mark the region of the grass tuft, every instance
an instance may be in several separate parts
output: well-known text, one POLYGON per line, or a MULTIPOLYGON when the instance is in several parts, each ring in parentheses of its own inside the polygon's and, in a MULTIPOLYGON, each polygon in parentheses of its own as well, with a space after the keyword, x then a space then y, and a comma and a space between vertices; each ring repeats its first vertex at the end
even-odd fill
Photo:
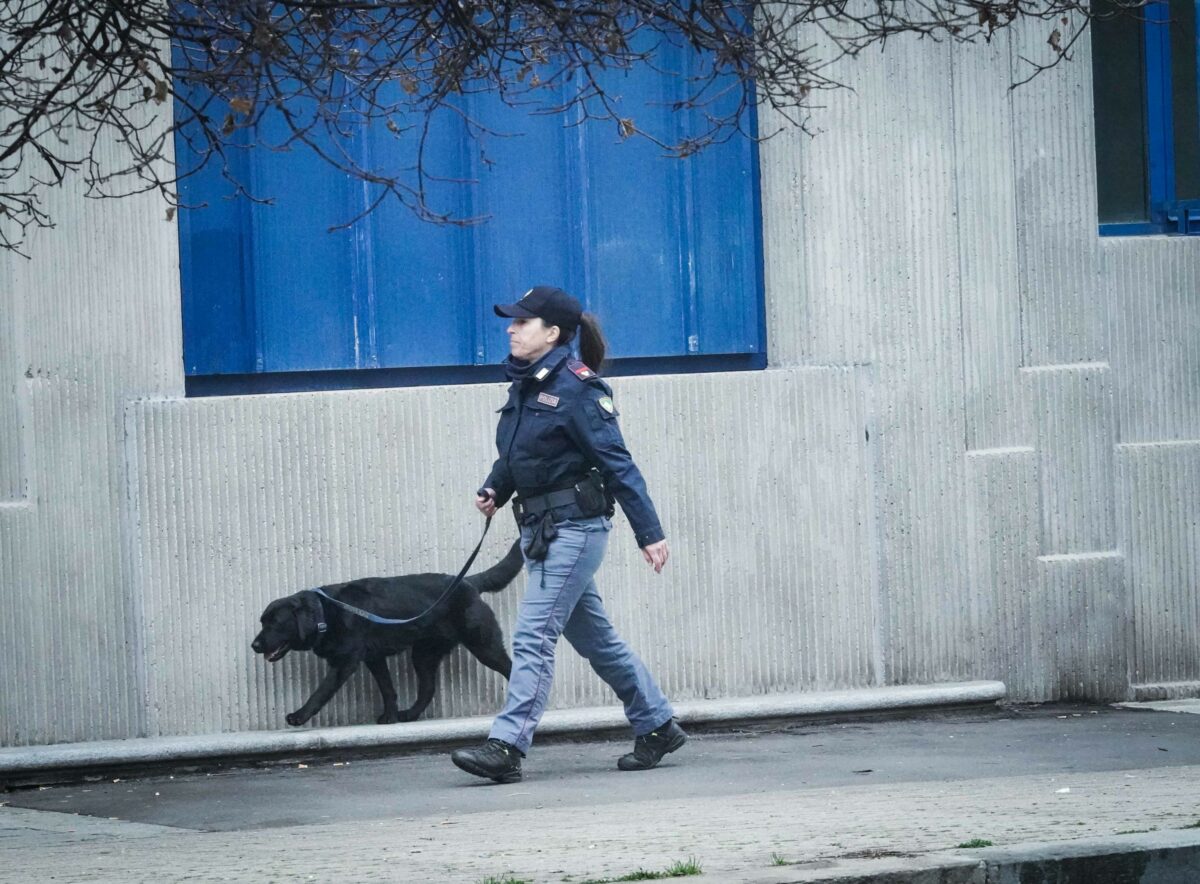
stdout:
POLYGON ((956 845, 956 849, 972 849, 983 848, 993 846, 993 842, 987 839, 975 838, 956 845))
POLYGON ((663 871, 653 871, 640 868, 623 876, 598 879, 589 879, 580 884, 617 884, 617 882, 627 882, 676 878, 698 875, 702 873, 702 867, 692 858, 686 861, 677 861, 663 871))
POLYGON ((510 876, 498 877, 500 876, 490 876, 478 882, 481 884, 531 884, 533 883, 524 879, 520 879, 510 876))
POLYGON ((776 866, 783 866, 789 864, 788 860, 782 855, 777 852, 772 852, 771 857, 772 864, 776 866))

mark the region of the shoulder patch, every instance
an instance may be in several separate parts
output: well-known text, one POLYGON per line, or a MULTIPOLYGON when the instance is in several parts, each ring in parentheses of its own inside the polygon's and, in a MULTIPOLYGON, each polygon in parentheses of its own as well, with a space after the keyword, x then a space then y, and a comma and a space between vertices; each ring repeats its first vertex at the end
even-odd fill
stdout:
POLYGON ((612 398, 609 396, 603 396, 597 400, 599 407, 611 415, 614 411, 614 404, 612 398))
POLYGON ((567 364, 568 369, 577 377, 582 380, 588 380, 596 376, 595 372, 590 369, 585 363, 580 360, 570 360, 567 364))

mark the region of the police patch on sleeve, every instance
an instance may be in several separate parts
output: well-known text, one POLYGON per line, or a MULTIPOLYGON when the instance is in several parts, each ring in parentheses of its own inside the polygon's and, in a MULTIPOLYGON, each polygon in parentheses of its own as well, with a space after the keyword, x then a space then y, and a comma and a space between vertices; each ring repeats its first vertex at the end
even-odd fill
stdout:
POLYGON ((608 396, 605 396, 598 399, 597 402, 598 406, 604 411, 609 414, 614 414, 614 404, 612 398, 608 396))

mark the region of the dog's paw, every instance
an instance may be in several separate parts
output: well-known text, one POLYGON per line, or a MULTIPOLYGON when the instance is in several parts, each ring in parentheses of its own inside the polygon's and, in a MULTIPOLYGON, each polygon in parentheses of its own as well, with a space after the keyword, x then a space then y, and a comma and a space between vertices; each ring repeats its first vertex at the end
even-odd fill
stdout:
POLYGON ((419 717, 420 713, 416 713, 410 710, 405 710, 398 712, 395 722, 411 722, 417 720, 419 717))
POLYGON ((286 723, 290 726, 296 727, 304 724, 307 718, 296 712, 286 714, 285 719, 286 723))
POLYGON ((390 724, 399 722, 401 719, 399 713, 395 711, 388 711, 380 715, 377 719, 377 724, 390 724))

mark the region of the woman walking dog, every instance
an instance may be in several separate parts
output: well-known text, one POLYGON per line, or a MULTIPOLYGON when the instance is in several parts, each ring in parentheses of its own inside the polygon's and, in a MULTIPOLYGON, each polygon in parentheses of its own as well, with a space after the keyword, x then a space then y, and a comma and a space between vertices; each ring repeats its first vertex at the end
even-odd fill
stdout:
POLYGON ((633 751, 617 759, 620 770, 647 770, 686 743, 687 735, 674 720, 671 705, 643 663, 617 633, 605 612, 593 578, 603 559, 611 527, 612 497, 619 501, 633 529, 644 559, 659 573, 668 560, 668 546, 642 476, 625 447, 608 385, 597 376, 606 346, 595 317, 582 313, 580 302, 558 288, 538 286, 514 304, 495 306, 496 315, 510 318, 507 373, 512 382, 497 428, 498 457, 476 500, 476 508, 490 517, 512 497, 529 576, 513 639, 513 665, 505 706, 493 723, 488 740, 480 747, 454 751, 451 759, 462 770, 503 783, 521 779, 521 761, 530 746, 550 693, 558 637, 565 637, 621 699, 635 735, 633 751), (578 334, 582 361, 573 358, 570 346, 578 334))

